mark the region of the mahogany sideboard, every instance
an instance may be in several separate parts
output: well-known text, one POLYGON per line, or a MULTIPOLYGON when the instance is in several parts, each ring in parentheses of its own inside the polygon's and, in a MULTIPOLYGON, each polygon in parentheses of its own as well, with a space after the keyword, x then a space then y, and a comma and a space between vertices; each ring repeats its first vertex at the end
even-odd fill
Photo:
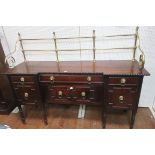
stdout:
POLYGON ((81 35, 79 30, 79 35, 74 37, 56 37, 56 33, 53 31, 53 37, 49 38, 22 38, 19 32, 18 35, 18 39, 15 44, 15 49, 6 56, 5 61, 9 66, 9 69, 6 68, 2 70, 0 74, 8 80, 11 87, 15 102, 10 102, 14 105, 18 107, 20 112, 23 123, 25 123, 25 116, 21 105, 33 104, 33 105, 42 107, 43 116, 45 124, 48 124, 47 118, 48 104, 75 104, 80 105, 82 104, 96 106, 101 106, 102 110, 102 116, 103 128, 106 128, 106 118, 109 110, 131 110, 130 128, 133 128, 135 118, 138 106, 143 79, 144 76, 148 76, 150 75, 144 67, 145 61, 145 56, 144 52, 140 46, 139 27, 136 26, 135 33, 98 36, 95 35, 95 30, 92 31, 92 36, 85 36, 81 35), (132 60, 96 60, 97 51, 105 52, 109 51, 122 52, 132 52, 132 60), (51 52, 55 52, 55 61, 30 61, 26 59, 29 52, 33 52, 33 54, 40 54, 44 55, 46 53, 51 54, 51 52), (59 56, 61 52, 69 52, 79 51, 81 61, 60 61, 59 56), (102 44, 106 44, 105 39, 111 39, 114 41, 130 40, 128 46, 123 44, 115 46, 111 43, 112 47, 104 48, 100 47, 102 41, 102 44), (76 41, 77 46, 68 48, 60 46, 60 42, 65 40, 64 44, 68 41, 76 41), (16 60, 14 57, 15 52, 19 52, 20 51, 23 56, 23 62, 15 66, 16 60), (89 55, 92 55, 92 60, 87 61, 81 60, 81 52, 90 51, 89 55), (32 44, 37 43, 37 47, 36 49, 29 47, 25 48, 25 42, 32 44), (51 49, 40 49, 38 42, 39 43, 44 43, 45 46, 51 49), (90 47, 88 48, 81 46, 81 42, 89 43, 90 47), (96 44, 99 40, 100 44, 96 44), (49 46, 46 45, 48 41, 49 46), (139 59, 137 62, 137 56, 139 59), (132 46, 131 43, 131 38, 132 40, 132 46))
POLYGON ((0 73, 7 76, 9 80, 16 101, 16 105, 19 109, 21 116, 23 122, 25 122, 25 117, 21 105, 25 105, 29 104, 40 105, 42 108, 45 124, 47 124, 47 116, 48 104, 83 104, 96 106, 98 105, 102 107, 102 116, 103 128, 107 127, 106 126, 106 119, 109 109, 118 110, 116 109, 128 110, 132 111, 130 123, 130 128, 133 128, 134 121, 138 106, 142 84, 144 76, 148 76, 149 74, 146 69, 139 70, 139 65, 137 61, 127 60, 96 60, 96 62, 90 61, 64 61, 60 62, 52 61, 32 61, 24 62, 18 65, 11 69, 7 69, 0 73))

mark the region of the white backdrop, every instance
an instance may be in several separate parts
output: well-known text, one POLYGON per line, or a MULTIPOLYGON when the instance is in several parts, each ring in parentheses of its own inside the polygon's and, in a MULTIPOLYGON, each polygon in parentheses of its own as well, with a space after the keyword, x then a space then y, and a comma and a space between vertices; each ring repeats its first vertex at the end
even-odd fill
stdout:
MULTIPOLYGON (((56 32, 56 37, 66 37, 79 36, 79 30, 81 36, 92 36, 92 30, 95 29, 96 31, 96 36, 98 36, 96 46, 97 48, 120 47, 129 47, 133 46, 133 39, 131 38, 123 40, 114 40, 116 39, 110 40, 105 40, 100 36, 107 35, 116 34, 131 33, 135 33, 135 27, 121 27, 117 26, 109 27, 69 27, 41 27, 31 26, 25 27, 19 26, 21 27, 15 26, 5 26, 0 28, 0 36, 5 53, 6 54, 10 53, 14 48, 15 43, 17 39, 17 33, 20 32, 23 38, 37 38, 39 37, 44 38, 49 37, 53 37, 52 31, 56 32)), ((145 67, 151 74, 150 78, 145 76, 140 100, 140 106, 149 107, 153 104, 155 93, 155 89, 154 85, 155 81, 155 69, 152 68, 155 66, 155 54, 152 53, 155 51, 155 27, 140 27, 139 31, 141 40, 141 46, 145 52, 146 58, 146 62, 145 67)), ((124 50, 116 54, 115 52, 108 52, 102 53, 97 51, 96 59, 116 59, 120 60, 127 59, 132 59, 132 52, 128 50, 124 50)), ((24 49, 54 49, 54 44, 47 41, 35 43, 34 41, 29 43, 24 41, 24 49)), ((45 53, 44 56, 38 53, 37 51, 37 55, 32 53, 26 57, 29 60, 34 60, 32 61, 41 60, 39 61, 46 60, 50 61, 52 60, 56 60, 55 53, 45 53)), ((64 61, 67 60, 80 60, 80 52, 79 51, 75 52, 60 52, 60 60, 64 61)), ((69 40, 64 42, 65 41, 58 42, 58 48, 64 49, 71 48, 79 48, 79 40, 75 40, 73 41, 69 40)), ((92 40, 86 39, 88 40, 81 40, 81 48, 92 48, 92 40)), ((92 51, 82 52, 82 60, 92 60, 92 51)), ((16 59, 16 64, 22 63, 23 59, 21 52, 18 52, 14 55, 16 59)))

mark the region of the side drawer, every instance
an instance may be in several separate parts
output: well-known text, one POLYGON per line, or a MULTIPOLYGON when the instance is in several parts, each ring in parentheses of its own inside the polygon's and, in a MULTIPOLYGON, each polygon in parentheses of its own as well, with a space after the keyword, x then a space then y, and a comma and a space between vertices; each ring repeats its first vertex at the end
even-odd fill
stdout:
POLYGON ((34 103, 38 101, 39 98, 37 94, 38 94, 38 91, 36 89, 32 88, 26 88, 28 87, 24 88, 26 87, 21 88, 23 87, 19 88, 14 88, 15 93, 16 97, 19 102, 28 102, 26 103, 30 102, 34 102, 34 103))
POLYGON ((108 103, 106 103, 110 106, 115 107, 121 107, 119 108, 123 107, 121 108, 126 107, 130 107, 134 104, 136 104, 137 93, 137 89, 139 88, 135 87, 109 87, 108 90, 108 103))
POLYGON ((108 81, 108 85, 123 85, 121 86, 130 85, 138 85, 139 79, 138 77, 125 77, 121 76, 123 77, 109 77, 108 81))
POLYGON ((28 83, 26 82, 34 83, 36 80, 36 76, 28 75, 12 75, 10 76, 11 82, 16 83, 28 83))

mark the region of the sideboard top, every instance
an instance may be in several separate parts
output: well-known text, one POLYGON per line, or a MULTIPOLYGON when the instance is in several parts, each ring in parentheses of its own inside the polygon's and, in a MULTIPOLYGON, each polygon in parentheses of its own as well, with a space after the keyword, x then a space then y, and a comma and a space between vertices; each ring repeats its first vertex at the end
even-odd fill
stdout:
POLYGON ((59 62, 53 61, 30 61, 24 62, 18 65, 13 68, 10 68, 2 71, 1 74, 28 74, 47 73, 102 73, 105 75, 146 75, 146 76, 150 75, 148 71, 145 69, 139 70, 139 65, 137 61, 127 60, 98 60, 94 62, 90 61, 63 61, 59 62))

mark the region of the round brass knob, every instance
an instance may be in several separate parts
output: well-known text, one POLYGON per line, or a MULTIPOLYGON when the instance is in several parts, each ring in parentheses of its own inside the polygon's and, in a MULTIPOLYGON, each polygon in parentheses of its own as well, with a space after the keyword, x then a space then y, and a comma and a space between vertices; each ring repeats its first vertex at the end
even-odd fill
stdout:
POLYGON ((86 93, 85 92, 81 92, 81 96, 84 97, 86 96, 86 93))
POLYGON ((53 81, 54 81, 54 76, 50 76, 50 80, 53 81))
POLYGON ((62 94, 62 91, 58 91, 58 95, 61 96, 62 96, 63 92, 62 94))
POLYGON ((124 98, 123 96, 119 96, 119 101, 122 102, 123 102, 124 98))
POLYGON ((29 95, 27 92, 26 93, 25 91, 24 95, 27 99, 29 95))
POLYGON ((71 90, 72 90, 75 88, 73 87, 68 88, 71 90))
POLYGON ((21 77, 20 80, 22 82, 24 82, 25 78, 24 80, 24 77, 21 77))
POLYGON ((87 78, 87 82, 88 80, 90 83, 91 79, 91 76, 88 76, 87 78))
POLYGON ((121 84, 125 84, 126 83, 126 79, 125 78, 121 78, 121 81, 120 79, 121 84))

